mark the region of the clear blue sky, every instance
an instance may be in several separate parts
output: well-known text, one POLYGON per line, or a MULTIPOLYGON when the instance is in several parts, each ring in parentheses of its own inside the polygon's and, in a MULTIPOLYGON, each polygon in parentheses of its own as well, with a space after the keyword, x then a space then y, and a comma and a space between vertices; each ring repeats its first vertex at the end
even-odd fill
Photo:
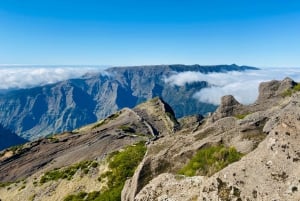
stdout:
POLYGON ((295 66, 300 67, 300 0, 294 0, 183 0, 123 0, 15 0, 0 0, 0 64, 90 64, 125 65, 182 63, 187 64, 229 64, 233 63, 257 66, 295 66))

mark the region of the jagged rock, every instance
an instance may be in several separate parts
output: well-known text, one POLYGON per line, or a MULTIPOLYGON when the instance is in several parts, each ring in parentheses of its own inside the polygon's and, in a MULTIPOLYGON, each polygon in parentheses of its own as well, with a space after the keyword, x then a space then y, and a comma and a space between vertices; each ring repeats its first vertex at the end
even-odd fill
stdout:
POLYGON ((262 82, 259 87, 259 95, 257 101, 257 103, 264 103, 271 99, 275 102, 276 101, 275 97, 280 99, 283 93, 283 92, 289 89, 291 89, 297 84, 293 80, 289 78, 285 78, 284 80, 280 81, 275 80, 267 82, 262 82))
POLYGON ((214 120, 219 119, 221 118, 235 115, 236 113, 242 109, 242 105, 231 95, 226 95, 228 96, 224 96, 221 98, 221 102, 220 105, 217 110, 213 118, 214 120))
POLYGON ((159 136, 167 134, 173 134, 175 130, 179 128, 179 122, 178 124, 176 117, 175 119, 175 114, 170 106, 160 98, 155 98, 139 105, 133 109, 142 119, 147 121, 152 129, 155 136, 159 136))
MULTIPOLYGON (((205 142, 212 142, 218 139, 224 143, 235 147, 239 150, 247 154, 239 161, 230 165, 219 172, 210 177, 203 177, 199 180, 195 179, 191 185, 188 185, 189 180, 195 177, 176 179, 176 175, 162 174, 156 177, 151 181, 135 196, 135 200, 200 200, 300 200, 299 186, 300 185, 298 177, 300 170, 298 162, 300 161, 300 139, 298 134, 300 117, 300 93, 296 93, 290 98, 286 98, 284 102, 282 97, 271 96, 267 95, 262 99, 270 101, 281 100, 275 104, 264 105, 265 110, 252 113, 247 115, 244 119, 240 120, 233 117, 226 117, 219 119, 214 122, 207 122, 205 126, 196 131, 194 135, 199 141, 205 142), (253 147, 245 142, 250 139, 256 140, 261 137, 257 145, 253 147), (251 148, 244 148, 240 145, 244 145, 251 148)), ((195 145, 200 143, 194 142, 181 138, 182 141, 189 141, 188 149, 181 147, 181 153, 191 151, 197 149, 195 145)), ((284 81, 277 84, 284 89, 291 86, 284 81)), ((236 105, 238 104, 229 97, 226 102, 230 102, 236 105)), ((165 148, 174 152, 173 147, 176 145, 172 145, 165 148)), ((179 162, 175 160, 173 155, 172 166, 179 162)), ((183 145, 176 143, 177 148, 183 145)), ((270 86, 268 83, 263 86, 270 86)))
POLYGON ((231 95, 224 96, 221 98, 221 102, 215 113, 210 117, 209 116, 209 121, 212 122, 224 117, 245 115, 259 111, 263 111, 273 106, 279 105, 284 98, 283 93, 288 90, 293 88, 297 84, 291 78, 286 78, 282 81, 274 80, 267 82, 262 82, 259 86, 259 95, 255 103, 248 105, 242 105, 231 95))

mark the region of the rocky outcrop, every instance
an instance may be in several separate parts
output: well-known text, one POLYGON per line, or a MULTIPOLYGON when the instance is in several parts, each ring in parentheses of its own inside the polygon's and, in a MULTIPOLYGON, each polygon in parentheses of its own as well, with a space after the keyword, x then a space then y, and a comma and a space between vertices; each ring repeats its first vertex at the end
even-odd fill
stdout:
POLYGON ((282 81, 274 80, 267 82, 262 82, 259 87, 259 95, 257 99, 254 104, 247 105, 243 105, 238 102, 232 95, 229 95, 222 97, 220 105, 210 119, 213 122, 217 120, 222 118, 231 116, 240 117, 259 111, 263 111, 273 106, 279 105, 285 98, 284 93, 287 91, 292 89, 297 83, 292 80, 291 78, 286 78, 282 81))
POLYGON ((175 114, 170 106, 160 98, 155 98, 145 103, 143 103, 139 105, 133 109, 142 119, 142 120, 146 120, 153 130, 154 135, 157 136, 162 136, 168 134, 173 134, 179 127, 179 122, 178 124, 176 117, 175 119, 175 114))
POLYGON ((286 90, 291 89, 298 83, 294 82, 291 78, 285 78, 284 80, 280 81, 275 80, 268 82, 264 82, 260 84, 259 89, 259 94, 258 98, 256 102, 262 104, 266 103, 268 101, 266 100, 271 100, 275 102, 278 100, 275 98, 282 98, 282 95, 286 90))
POLYGON ((273 95, 260 95, 261 99, 252 105, 246 106, 240 104, 231 96, 222 97, 222 104, 214 114, 196 127, 190 129, 190 133, 180 130, 176 135, 168 136, 151 143, 146 157, 131 181, 126 184, 123 190, 123 195, 131 195, 122 197, 122 200, 197 200, 299 200, 299 182, 296 178, 300 170, 298 166, 298 156, 300 139, 297 134, 300 115, 299 105, 300 101, 300 94, 295 94, 291 97, 284 97, 280 94, 291 87, 289 79, 261 84, 261 93, 272 91, 273 95), (178 170, 186 164, 193 154, 203 147, 209 146, 212 144, 222 144, 226 146, 232 146, 246 155, 239 161, 232 164, 210 177, 205 176, 187 177, 177 174, 178 170), (233 117, 239 112, 246 114, 241 118, 233 117), (278 88, 274 89, 274 83, 278 83, 278 88), (140 190, 130 192, 131 188, 140 190), (261 176, 257 177, 258 171, 261 176), (262 86, 270 86, 270 88, 262 86))
POLYGON ((220 105, 214 115, 213 119, 215 120, 230 116, 233 116, 237 114, 237 112, 241 112, 243 107, 232 95, 226 95, 228 96, 224 96, 221 98, 221 102, 220 105))
POLYGON ((298 176, 300 173, 299 163, 300 139, 298 133, 299 129, 300 111, 300 93, 293 96, 288 104, 281 105, 282 108, 277 110, 269 119, 263 127, 263 132, 268 134, 264 140, 259 144, 257 148, 245 155, 240 161, 236 162, 210 177, 187 177, 169 174, 162 174, 154 179, 147 185, 135 196, 135 200, 204 200, 300 200, 299 185, 300 187, 298 176))

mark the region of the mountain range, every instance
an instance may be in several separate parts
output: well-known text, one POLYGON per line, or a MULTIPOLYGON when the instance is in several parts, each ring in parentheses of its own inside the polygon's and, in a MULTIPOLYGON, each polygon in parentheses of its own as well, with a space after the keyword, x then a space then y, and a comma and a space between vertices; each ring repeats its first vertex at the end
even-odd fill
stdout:
POLYGON ((210 85, 205 81, 195 82, 181 86, 172 85, 165 83, 164 78, 168 77, 177 73, 188 71, 205 73, 252 70, 257 70, 257 68, 244 66, 230 65, 205 66, 195 65, 187 66, 185 65, 160 65, 154 66, 118 67, 110 68, 100 73, 88 74, 80 78, 67 80, 53 84, 26 89, 16 90, 0 95, 0 124, 25 139, 31 140, 51 134, 68 131, 104 118, 117 111, 125 107, 132 108, 138 104, 157 96, 162 98, 171 105, 174 110, 177 118, 192 114, 204 114, 215 110, 216 106, 208 103, 200 102, 194 98, 192 98, 195 93, 201 89, 210 85))
POLYGON ((228 201, 232 200, 236 201, 247 200, 251 201, 272 200, 294 201, 300 199, 300 183, 299 179, 300 169, 300 140, 299 136, 300 106, 300 85, 289 78, 280 81, 276 80, 261 83, 259 87, 259 96, 253 104, 247 105, 240 104, 232 95, 223 96, 221 102, 216 111, 205 117, 198 115, 194 115, 177 118, 170 105, 160 98, 154 98, 139 104, 132 108, 124 108, 103 119, 68 132, 54 135, 4 150, 0 152, 0 199, 4 201, 49 201, 55 200, 72 201, 120 201, 172 200, 177 201, 187 200, 194 201, 213 200, 228 201))

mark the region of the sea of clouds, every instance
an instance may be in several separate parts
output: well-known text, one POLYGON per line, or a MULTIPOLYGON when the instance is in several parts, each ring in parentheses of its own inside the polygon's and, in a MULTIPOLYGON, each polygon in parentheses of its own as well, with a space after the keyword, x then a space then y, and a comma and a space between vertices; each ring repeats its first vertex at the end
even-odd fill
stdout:
POLYGON ((227 95, 232 95, 240 102, 244 104, 248 104, 252 103, 257 99, 259 83, 264 81, 275 80, 281 80, 285 78, 285 77, 289 77, 298 82, 300 81, 300 68, 264 68, 260 70, 251 70, 239 72, 237 71, 233 71, 224 73, 213 73, 205 74, 198 72, 187 72, 177 73, 169 77, 165 78, 165 82, 172 85, 182 86, 188 83, 191 83, 199 81, 205 81, 209 83, 209 87, 201 89, 199 92, 195 93, 193 97, 199 100, 199 101, 213 104, 218 105, 222 96, 227 95))
MULTIPOLYGON (((191 71, 176 73, 168 77, 164 78, 164 80, 167 84, 181 86, 190 83, 201 81, 205 81, 209 83, 209 88, 204 88, 195 93, 192 98, 195 98, 202 102, 218 105, 222 96, 232 94, 236 99, 242 103, 247 104, 253 103, 256 99, 258 95, 258 87, 260 82, 272 80, 281 80, 287 77, 289 77, 300 83, 300 68, 264 68, 260 70, 236 71, 204 74, 199 72, 191 72, 191 71)), ((98 72, 105 73, 103 66, 92 67, 88 66, 46 66, 41 67, 33 66, 0 66, 0 92, 3 92, 15 89, 27 88, 49 84, 73 78, 77 78, 87 74, 100 73, 98 72)))
POLYGON ((77 78, 89 73, 99 72, 103 71, 104 67, 92 67, 78 66, 74 67, 62 66, 46 66, 40 67, 34 66, 0 66, 0 90, 3 91, 14 89, 30 88, 31 87, 54 83, 65 80, 73 78, 77 78))

